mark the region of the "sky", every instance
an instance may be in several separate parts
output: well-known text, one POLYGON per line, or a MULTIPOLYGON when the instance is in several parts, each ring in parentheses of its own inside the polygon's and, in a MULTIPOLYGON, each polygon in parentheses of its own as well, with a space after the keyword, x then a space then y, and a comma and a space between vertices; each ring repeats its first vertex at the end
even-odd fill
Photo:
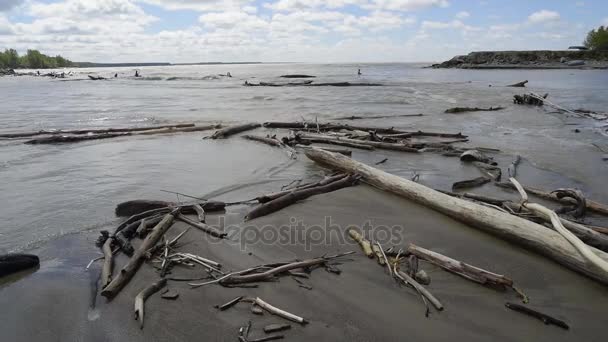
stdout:
POLYGON ((235 62, 244 61, 337 63, 344 62, 425 62, 440 61, 473 51, 496 50, 564 49, 572 45, 580 45, 588 31, 601 25, 608 25, 608 0, 569 1, 565 0, 278 0, 0 0, 0 49, 16 48, 20 53, 32 48, 51 55, 59 54, 74 61, 109 62, 235 62))

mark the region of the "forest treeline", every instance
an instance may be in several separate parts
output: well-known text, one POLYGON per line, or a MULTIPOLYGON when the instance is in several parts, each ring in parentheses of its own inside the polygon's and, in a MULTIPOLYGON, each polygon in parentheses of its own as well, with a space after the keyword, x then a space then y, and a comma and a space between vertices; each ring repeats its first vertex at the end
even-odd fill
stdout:
POLYGON ((41 53, 37 50, 28 50, 26 54, 20 56, 18 52, 14 49, 7 49, 3 52, 0 52, 0 68, 5 68, 14 69, 21 68, 38 69, 57 68, 70 67, 75 64, 69 60, 59 55, 52 57, 41 53))

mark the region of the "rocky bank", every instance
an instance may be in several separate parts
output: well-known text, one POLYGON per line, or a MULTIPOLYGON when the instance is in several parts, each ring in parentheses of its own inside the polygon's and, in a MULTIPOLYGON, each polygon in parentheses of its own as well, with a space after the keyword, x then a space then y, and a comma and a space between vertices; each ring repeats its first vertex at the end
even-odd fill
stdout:
POLYGON ((472 52, 467 55, 456 56, 450 60, 437 64, 432 64, 432 68, 487 69, 593 69, 608 69, 608 51, 598 51, 590 50, 586 51, 568 50, 539 50, 537 51, 490 51, 472 52))

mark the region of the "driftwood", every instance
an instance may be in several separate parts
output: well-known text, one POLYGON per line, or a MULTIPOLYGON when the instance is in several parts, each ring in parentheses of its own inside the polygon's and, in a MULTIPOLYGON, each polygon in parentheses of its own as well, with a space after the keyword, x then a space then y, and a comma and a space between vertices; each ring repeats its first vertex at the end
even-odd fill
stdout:
MULTIPOLYGON (((329 152, 335 153, 339 153, 347 156, 351 156, 352 154, 352 150, 347 149, 335 148, 327 147, 315 146, 313 147, 319 148, 325 150, 329 152)), ((313 146, 303 145, 298 144, 294 146, 296 147, 303 148, 309 148, 313 146)))
POLYGON ((489 157, 479 151, 475 149, 471 149, 473 150, 467 150, 463 152, 460 156, 460 160, 462 161, 469 162, 477 161, 485 163, 491 163, 493 159, 489 157))
POLYGON ((525 86, 528 82, 528 80, 524 80, 526 81, 519 82, 509 85, 506 86, 508 87, 525 87, 525 86))
POLYGON ((474 161, 471 163, 479 169, 479 170, 488 175, 491 179, 496 181, 500 181, 502 174, 500 167, 485 163, 476 161, 474 161))
POLYGON ((139 320, 140 324, 140 329, 143 329, 144 325, 144 304, 146 299, 150 296, 158 291, 166 285, 167 280, 163 278, 157 282, 147 287, 140 292, 138 294, 135 298, 134 309, 135 320, 139 320))
POLYGON ((435 297, 425 288, 420 284, 413 278, 406 273, 400 270, 396 270, 397 277, 414 288, 422 295, 431 302, 438 311, 442 311, 444 308, 441 302, 435 297))
POLYGON ((102 289, 101 295, 107 298, 113 298, 127 284, 137 271, 143 261, 144 261, 146 252, 157 244, 160 239, 167 231, 173 223, 175 215, 179 214, 179 207, 168 214, 157 224, 135 252, 129 261, 122 269, 119 273, 106 287, 102 289))
POLYGON ((419 117, 425 115, 423 114, 399 114, 395 115, 387 115, 365 116, 349 116, 337 117, 330 119, 333 120, 356 120, 377 119, 389 118, 402 117, 419 117))
POLYGON ((217 229, 202 222, 197 222, 190 219, 181 213, 176 217, 180 220, 186 223, 215 237, 222 238, 226 237, 227 233, 222 232, 217 229))
POLYGON ((505 306, 510 309, 516 311, 520 312, 533 317, 540 319, 544 323, 548 325, 550 324, 555 325, 569 331, 569 326, 563 321, 539 312, 530 308, 518 304, 510 303, 506 303, 505 306))
MULTIPOLYGON (((548 192, 537 188, 527 186, 523 186, 523 188, 526 192, 534 195, 540 198, 550 200, 561 203, 570 204, 576 204, 576 200, 568 197, 564 197, 560 198, 556 194, 552 192, 548 192)), ((587 210, 589 210, 599 214, 608 215, 608 205, 587 199, 586 198, 585 203, 587 210)), ((515 186, 510 183, 494 183, 499 187, 511 189, 515 189, 515 186)))
POLYGON ((263 143, 268 145, 285 149, 290 157, 291 158, 295 158, 296 156, 296 151, 291 147, 286 145, 286 144, 279 140, 274 138, 269 137, 265 137, 250 135, 243 135, 243 138, 254 141, 263 143))
POLYGON ((39 138, 34 139, 26 141, 25 144, 51 144, 70 143, 84 141, 92 140, 107 139, 127 136, 132 134, 128 132, 126 133, 106 133, 87 135, 54 135, 49 137, 39 138))
POLYGON ((452 188, 453 190, 457 190, 481 186, 491 181, 491 179, 486 177, 479 177, 472 179, 468 180, 460 181, 453 183, 452 188))
POLYGON ((219 309, 220 311, 224 311, 240 302, 243 298, 243 296, 238 296, 240 297, 237 297, 224 304, 220 305, 216 305, 215 308, 219 309))
POLYGON ((374 141, 360 140, 341 137, 325 135, 299 133, 297 137, 301 139, 308 140, 312 142, 322 142, 327 143, 334 144, 338 142, 361 145, 366 145, 374 148, 390 150, 394 150, 404 152, 411 152, 415 153, 419 152, 417 149, 408 145, 395 143, 389 143, 374 141))
POLYGON ((246 131, 252 130, 261 126, 260 124, 256 123, 247 123, 249 124, 245 124, 228 127, 217 131, 209 138, 214 139, 221 139, 226 138, 232 135, 240 133, 246 131))
POLYGON ((323 186, 329 184, 347 177, 347 175, 343 173, 338 173, 340 174, 333 175, 326 177, 319 181, 307 184, 299 185, 293 189, 289 189, 260 196, 254 198, 260 203, 266 203, 288 194, 296 190, 300 190, 309 189, 314 187, 323 186))
POLYGON ((101 281, 101 288, 103 288, 110 283, 112 279, 113 263, 112 242, 114 240, 109 236, 106 241, 103 245, 102 249, 104 256, 104 263, 102 268, 101 281))
POLYGON ((144 135, 167 134, 176 133, 191 132, 195 132, 221 128, 223 126, 220 124, 212 124, 214 125, 199 126, 179 128, 180 127, 169 127, 153 130, 147 130, 140 132, 132 133, 138 135, 144 135))
POLYGON ((270 313, 286 319, 300 324, 307 324, 308 322, 307 320, 299 316, 295 315, 283 310, 277 308, 264 301, 261 298, 257 297, 254 299, 254 303, 263 309, 270 313))
POLYGON ((118 133, 123 132, 135 132, 173 128, 182 128, 195 127, 195 124, 191 123, 187 123, 185 124, 181 124, 167 125, 143 127, 119 128, 95 129, 62 130, 42 130, 33 132, 13 133, 8 133, 0 134, 0 138, 11 138, 28 137, 40 135, 65 134, 79 135, 84 134, 118 133))
MULTIPOLYGON (((572 270, 608 285, 608 273, 598 269, 586 261, 572 245, 559 234, 540 225, 498 210, 440 193, 425 186, 385 172, 343 156, 316 149, 312 149, 305 152, 310 159, 322 165, 345 172, 355 172, 361 175, 368 184, 383 189, 421 204, 471 226, 485 231, 506 240, 543 255, 572 270)), ((594 254, 603 260, 608 260, 608 254, 592 248, 594 254)))
POLYGON ((504 290, 513 286, 513 281, 505 276, 487 271, 482 269, 465 263, 415 245, 411 243, 408 247, 408 251, 419 258, 425 260, 450 272, 472 281, 485 285, 504 290))
POLYGON ((279 77, 284 78, 315 78, 316 76, 301 74, 288 74, 286 75, 282 75, 279 77))
POLYGON ((289 330, 291 327, 291 325, 287 324, 272 324, 265 326, 263 329, 265 333, 271 333, 285 330, 289 330))
POLYGON ((358 243, 361 247, 365 255, 369 258, 373 258, 375 254, 371 246, 371 243, 364 237, 358 232, 354 229, 349 229, 348 232, 349 236, 358 243))
POLYGON ((223 285, 231 285, 248 283, 269 281, 274 279, 276 275, 287 272, 294 269, 306 268, 325 264, 330 258, 321 257, 321 258, 310 259, 281 265, 267 270, 263 272, 240 275, 241 274, 234 274, 218 282, 223 285))
POLYGON ((297 140, 313 143, 322 143, 335 145, 368 150, 373 150, 374 147, 366 144, 362 144, 359 140, 353 141, 346 141, 342 139, 338 139, 319 137, 317 138, 300 138, 297 140))
MULTIPOLYGON (((128 216, 135 215, 149 211, 155 210, 160 211, 169 211, 174 207, 182 206, 182 213, 187 214, 197 214, 192 206, 195 204, 199 204, 207 212, 221 211, 225 209, 226 203, 219 201, 208 201, 186 204, 181 204, 173 202, 150 200, 132 200, 124 202, 118 204, 115 209, 115 214, 118 216, 128 216)), ((142 218, 143 217, 137 217, 137 218, 127 223, 133 222, 142 218)))
POLYGON ((197 204, 194 204, 192 207, 195 211, 197 215, 199 222, 205 223, 206 221, 206 213, 204 209, 201 205, 197 204))
POLYGON ((490 107, 486 108, 470 107, 455 107, 445 110, 445 113, 453 113, 451 114, 467 112, 486 111, 495 111, 504 109, 504 107, 490 107))
POLYGON ((517 168, 521 160, 521 156, 517 155, 516 155, 514 159, 510 165, 509 166, 507 172, 508 170, 508 176, 511 177, 516 177, 517 172, 517 168))
POLYGON ((339 180, 323 185, 299 190, 295 190, 287 194, 263 204, 262 204, 251 211, 244 217, 246 221, 250 220, 273 213, 299 201, 315 195, 331 192, 357 184, 359 177, 354 175, 350 175, 339 180))

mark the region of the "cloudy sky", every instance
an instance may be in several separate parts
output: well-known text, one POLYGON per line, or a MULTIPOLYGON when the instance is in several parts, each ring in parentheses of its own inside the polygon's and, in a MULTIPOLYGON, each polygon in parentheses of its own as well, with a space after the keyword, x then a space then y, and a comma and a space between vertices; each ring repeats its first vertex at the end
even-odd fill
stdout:
POLYGON ((587 31, 602 24, 608 25, 608 0, 571 1, 567 0, 284 0, 0 0, 0 49, 12 47, 20 51, 35 48, 49 54, 61 54, 75 61, 124 62, 293 61, 298 62, 383 62, 438 61, 474 50, 539 49, 560 49, 582 42, 587 31))

